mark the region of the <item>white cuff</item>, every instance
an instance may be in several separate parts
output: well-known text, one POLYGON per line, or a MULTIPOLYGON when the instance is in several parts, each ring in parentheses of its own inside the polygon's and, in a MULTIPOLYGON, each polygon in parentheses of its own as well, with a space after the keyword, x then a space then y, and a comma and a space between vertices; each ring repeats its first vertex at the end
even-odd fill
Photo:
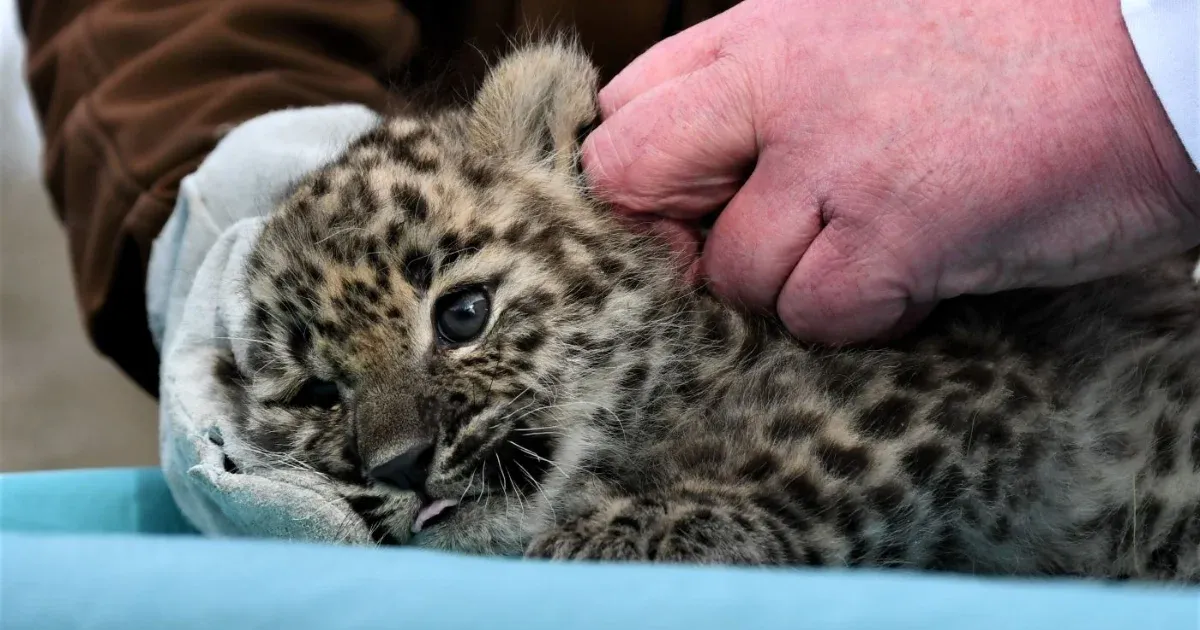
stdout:
POLYGON ((1200 167, 1200 0, 1120 0, 1125 23, 1143 67, 1194 165, 1200 167))

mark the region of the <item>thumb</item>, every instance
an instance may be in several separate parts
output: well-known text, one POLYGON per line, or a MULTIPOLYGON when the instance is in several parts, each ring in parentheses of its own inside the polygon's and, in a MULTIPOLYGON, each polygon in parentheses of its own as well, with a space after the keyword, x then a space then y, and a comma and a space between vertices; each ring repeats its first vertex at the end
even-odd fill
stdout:
POLYGON ((933 308, 933 302, 912 300, 912 284, 904 270, 906 266, 885 248, 871 246, 879 241, 849 226, 833 222, 824 227, 801 257, 784 284, 776 304, 779 317, 792 334, 804 340, 836 345, 877 340, 903 334, 921 322, 933 308))
POLYGON ((734 194, 756 154, 756 136, 746 90, 728 62, 719 61, 696 71, 663 83, 626 104, 589 135, 583 146, 583 166, 595 193, 618 207, 629 211, 685 219, 696 218, 720 208, 734 194))

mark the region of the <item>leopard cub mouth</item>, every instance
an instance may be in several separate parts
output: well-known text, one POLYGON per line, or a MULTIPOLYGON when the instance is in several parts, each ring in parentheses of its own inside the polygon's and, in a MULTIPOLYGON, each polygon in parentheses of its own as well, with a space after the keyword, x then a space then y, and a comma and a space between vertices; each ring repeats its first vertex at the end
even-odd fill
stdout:
POLYGON ((411 527, 411 533, 417 534, 449 519, 458 509, 459 501, 451 499, 437 499, 423 503, 411 527))

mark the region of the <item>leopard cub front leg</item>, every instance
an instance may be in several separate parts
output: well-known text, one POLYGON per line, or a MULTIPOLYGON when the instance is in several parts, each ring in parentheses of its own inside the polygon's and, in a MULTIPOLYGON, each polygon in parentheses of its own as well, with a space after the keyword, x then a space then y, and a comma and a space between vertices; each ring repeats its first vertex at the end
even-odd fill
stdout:
POLYGON ((536 536, 526 549, 526 556, 536 558, 674 562, 704 564, 780 564, 782 555, 771 538, 762 534, 738 511, 735 500, 715 495, 680 492, 650 495, 623 496, 606 499, 536 536))

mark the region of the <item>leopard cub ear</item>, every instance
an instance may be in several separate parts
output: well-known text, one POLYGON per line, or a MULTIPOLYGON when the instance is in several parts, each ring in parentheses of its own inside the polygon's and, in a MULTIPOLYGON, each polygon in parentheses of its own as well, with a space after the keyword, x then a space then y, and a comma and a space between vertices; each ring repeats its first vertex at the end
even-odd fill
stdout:
POLYGON ((588 57, 576 43, 564 38, 522 47, 505 57, 489 73, 470 109, 469 136, 471 144, 486 154, 526 161, 531 160, 548 166, 557 173, 573 177, 578 167, 579 149, 583 139, 598 120, 597 90, 598 72, 588 57))

